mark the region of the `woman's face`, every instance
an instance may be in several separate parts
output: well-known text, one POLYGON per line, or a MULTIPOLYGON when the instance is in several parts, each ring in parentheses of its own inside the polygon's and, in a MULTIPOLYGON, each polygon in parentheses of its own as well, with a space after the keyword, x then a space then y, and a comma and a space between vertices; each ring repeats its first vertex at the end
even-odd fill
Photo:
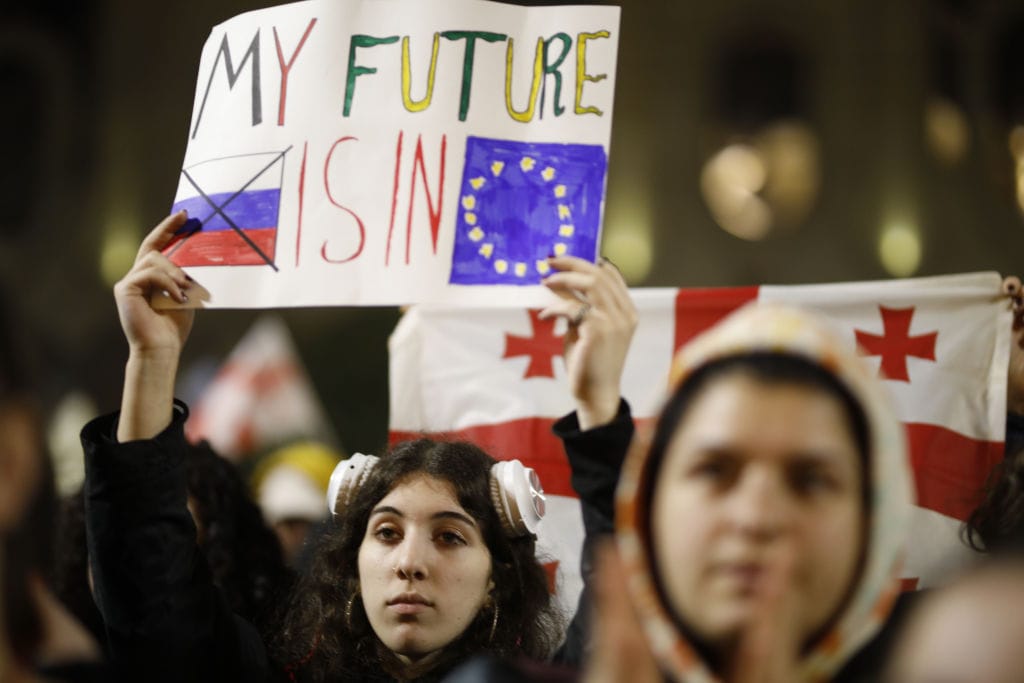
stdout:
POLYGON ((707 644, 718 651, 731 647, 752 617, 766 582, 774 580, 781 551, 789 568, 786 594, 801 642, 819 630, 837 611, 854 579, 862 550, 865 515, 861 501, 862 473, 858 451, 840 401, 824 391, 793 384, 764 384, 738 371, 720 376, 697 393, 670 441, 653 494, 651 525, 657 568, 668 597, 679 617, 707 644))
POLYGON ((477 523, 459 504, 450 483, 425 475, 418 475, 393 488, 372 510, 364 538, 359 549, 358 562, 362 598, 369 621, 375 633, 390 650, 410 660, 416 660, 447 645, 463 633, 487 600, 491 587, 491 556, 477 523))

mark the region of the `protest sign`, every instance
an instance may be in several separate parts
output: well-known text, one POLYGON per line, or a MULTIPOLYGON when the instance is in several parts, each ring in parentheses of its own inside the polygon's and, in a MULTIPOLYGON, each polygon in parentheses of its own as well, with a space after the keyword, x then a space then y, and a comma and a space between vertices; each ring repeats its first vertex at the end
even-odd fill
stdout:
POLYGON ((260 307, 399 304, 424 301, 473 302, 492 305, 538 303, 551 296, 536 284, 548 271, 546 256, 568 254, 594 260, 598 249, 607 170, 618 31, 619 8, 595 6, 521 7, 480 0, 313 0, 242 14, 214 28, 202 53, 186 153, 173 206, 200 220, 203 228, 180 236, 164 251, 208 290, 212 307, 260 307))

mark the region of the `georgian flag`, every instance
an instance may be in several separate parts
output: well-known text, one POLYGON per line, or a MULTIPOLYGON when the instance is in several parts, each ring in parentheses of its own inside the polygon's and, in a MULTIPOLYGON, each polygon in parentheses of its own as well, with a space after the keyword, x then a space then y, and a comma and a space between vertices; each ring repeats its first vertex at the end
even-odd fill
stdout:
MULTIPOLYGON (((700 289, 637 288, 631 291, 640 319, 626 362, 622 389, 639 423, 655 418, 665 397, 669 367, 676 349, 735 309, 752 300, 784 302, 824 314, 884 378, 897 413, 906 426, 918 497, 904 574, 907 587, 936 586, 971 559, 971 552, 959 540, 960 526, 973 508, 991 467, 1003 457, 1011 312, 996 272, 914 279, 822 285, 700 289)), ((564 322, 538 320, 537 311, 517 309, 471 309, 420 305, 408 310, 390 339, 390 440, 394 442, 432 432, 473 441, 498 458, 517 458, 537 470, 548 496, 548 512, 539 531, 540 551, 557 569, 557 588, 564 605, 573 605, 581 585, 578 567, 583 528, 561 442, 550 433, 551 424, 574 408, 568 389, 562 355, 564 322)))
POLYGON ((312 440, 334 445, 337 439, 284 321, 274 315, 264 315, 257 320, 241 339, 194 404, 185 427, 190 442, 206 439, 221 456, 238 463, 268 449, 296 440, 312 440))

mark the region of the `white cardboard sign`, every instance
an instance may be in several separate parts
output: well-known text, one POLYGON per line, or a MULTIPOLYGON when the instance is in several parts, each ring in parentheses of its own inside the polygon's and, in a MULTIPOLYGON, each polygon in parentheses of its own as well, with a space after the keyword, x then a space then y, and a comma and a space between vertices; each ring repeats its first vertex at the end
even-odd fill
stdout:
POLYGON ((546 256, 567 254, 596 259, 606 182, 620 9, 601 6, 521 7, 480 0, 312 0, 243 14, 214 28, 202 52, 188 144, 174 204, 202 222, 202 229, 180 236, 164 251, 212 293, 206 306, 232 308, 388 304, 439 301, 521 306, 542 303, 549 295, 537 284, 547 272, 546 256))

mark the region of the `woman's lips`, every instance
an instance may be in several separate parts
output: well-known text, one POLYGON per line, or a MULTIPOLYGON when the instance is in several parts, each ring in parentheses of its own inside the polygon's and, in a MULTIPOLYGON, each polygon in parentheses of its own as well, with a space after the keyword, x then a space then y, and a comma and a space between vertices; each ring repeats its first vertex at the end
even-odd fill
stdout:
POLYGON ((397 596, 387 601, 387 606, 390 610, 399 614, 417 614, 431 607, 434 604, 422 596, 414 593, 405 593, 397 596))

